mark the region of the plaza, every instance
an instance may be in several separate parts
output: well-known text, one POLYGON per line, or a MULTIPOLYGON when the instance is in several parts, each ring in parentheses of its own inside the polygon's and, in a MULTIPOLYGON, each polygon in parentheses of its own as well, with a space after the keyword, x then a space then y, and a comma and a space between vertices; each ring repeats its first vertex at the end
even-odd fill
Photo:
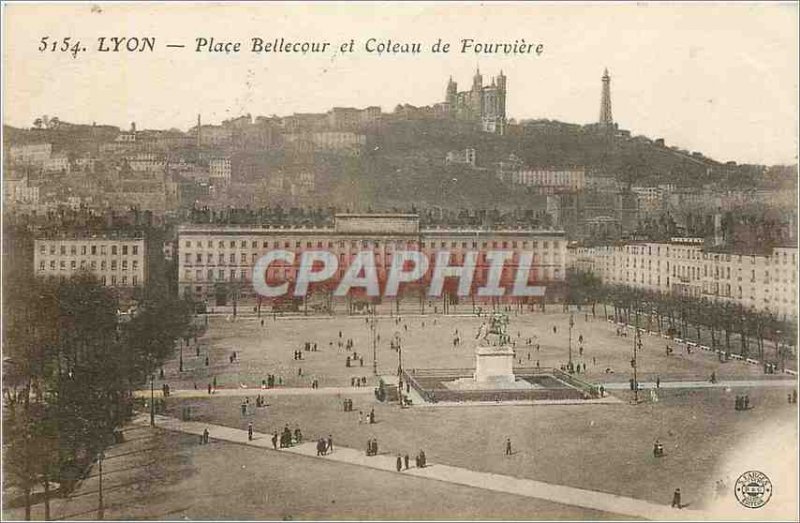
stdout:
MULTIPOLYGON (((304 442, 333 435, 337 447, 363 451, 366 440, 376 438, 384 455, 425 453, 433 464, 625 497, 667 507, 673 490, 680 487, 689 506, 700 511, 715 502, 714 485, 720 479, 730 486, 735 479, 727 476, 727 464, 740 446, 772 424, 783 424, 796 436, 793 407, 786 398, 796 383, 791 375, 764 375, 759 365, 732 360, 722 364, 715 354, 697 349, 688 353, 682 345, 645 333, 638 356, 639 404, 631 404, 633 394, 628 386, 633 337, 618 336, 617 325, 575 311, 572 333, 572 361, 588 366, 577 377, 603 387, 614 402, 515 404, 417 404, 401 409, 397 402, 378 402, 374 393, 380 376, 387 380, 396 375, 398 355, 389 342, 400 337, 403 369, 470 368, 474 363, 475 333, 485 317, 432 315, 378 316, 373 334, 370 316, 301 317, 213 315, 205 333, 183 350, 183 373, 176 358, 164 367, 164 379, 154 381, 159 398, 162 382, 171 386, 164 415, 177 421, 189 406, 191 422, 216 427, 244 432, 250 423, 269 449, 268 436, 286 426, 302 429, 304 442), (734 397, 747 393, 754 408, 746 412, 734 410, 734 397), (665 447, 665 457, 653 458, 652 447, 656 439, 665 447), (272 389, 260 386, 269 373, 281 379, 272 389), (266 406, 242 410, 242 402, 253 404, 260 394, 266 406), (513 454, 504 457, 504 441, 511 439, 513 454), (373 372, 373 338, 376 346, 378 377, 373 372), (366 413, 374 410, 377 423, 367 424, 366 413), (366 378, 366 386, 352 387, 355 378, 366 378), (343 400, 353 401, 353 411, 344 412, 343 400), (209 396, 207 387, 216 378, 217 389, 209 396), (655 402, 649 392, 660 381, 655 402), (352 350, 338 346, 352 340, 352 350), (665 344, 675 347, 672 354, 666 354, 665 344), (712 372, 719 382, 708 382, 712 372)), ((509 335, 516 344, 516 365, 558 368, 568 362, 569 313, 510 313, 509 335)), ((286 457, 287 483, 301 485, 313 475, 316 466, 286 457)), ((539 519, 568 517, 581 507, 577 498, 575 507, 509 514, 509 518, 539 519)), ((460 512, 447 505, 431 505, 416 517, 453 518, 460 512)), ((410 503, 432 486, 430 481, 418 478, 402 490, 410 503)), ((296 512, 297 519, 320 517, 311 504, 306 512, 296 512)), ((354 508, 353 517, 369 514, 370 507, 354 508)), ((796 448, 790 447, 786 459, 796 461, 796 448)), ((228 514, 249 517, 232 506, 228 514)), ((146 401, 150 390, 139 391, 146 401)), ((187 448, 190 462, 195 451, 187 448)))

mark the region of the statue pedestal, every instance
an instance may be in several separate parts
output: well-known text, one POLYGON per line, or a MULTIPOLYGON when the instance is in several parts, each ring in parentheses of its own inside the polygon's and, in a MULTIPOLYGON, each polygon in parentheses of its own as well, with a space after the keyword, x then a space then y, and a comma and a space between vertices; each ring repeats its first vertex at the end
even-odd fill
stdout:
POLYGON ((474 381, 479 384, 485 383, 510 384, 514 384, 515 380, 515 376, 513 372, 514 352, 510 346, 478 346, 475 351, 476 363, 474 377, 474 381))

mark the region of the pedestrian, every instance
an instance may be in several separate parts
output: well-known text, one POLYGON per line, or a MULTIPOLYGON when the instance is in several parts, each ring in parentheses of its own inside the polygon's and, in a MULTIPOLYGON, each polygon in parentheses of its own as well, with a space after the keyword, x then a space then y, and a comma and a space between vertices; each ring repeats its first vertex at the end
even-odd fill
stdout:
POLYGON ((660 376, 657 376, 656 379, 656 388, 660 388, 660 376))
POLYGON ((205 428, 203 434, 203 438, 204 444, 208 444, 209 442, 209 432, 208 428, 205 428))
POLYGON ((505 448, 505 455, 507 455, 507 456, 512 454, 512 447, 510 438, 507 438, 505 448))
POLYGON ((400 454, 398 454, 396 460, 396 468, 397 472, 400 472, 402 469, 402 459, 400 454))
POLYGON ((409 456, 410 455, 406 454, 404 456, 404 467, 407 471, 409 468, 409 456))
POLYGON ((249 422, 248 425, 248 440, 251 441, 253 440, 253 427, 252 422, 249 422))
POLYGON ((213 378, 213 388, 216 389, 217 387, 217 379, 215 375, 213 378))
POLYGON ((329 434, 327 440, 327 446, 326 444, 327 451, 332 453, 333 451, 333 440, 332 435, 329 434))
POLYGON ((277 451, 278 435, 277 431, 274 431, 272 437, 272 441, 273 449, 277 451))
POLYGON ((363 423, 363 411, 359 410, 358 417, 358 423, 361 424, 363 423))
POLYGON ((211 383, 209 383, 207 388, 209 396, 210 395, 212 394, 212 387, 211 383))
POLYGON ((674 492, 671 507, 675 508, 676 507, 680 509, 682 508, 681 503, 681 495, 680 488, 677 488, 674 492))
POLYGON ((421 450, 420 453, 419 458, 420 464, 420 468, 424 468, 426 465, 426 456, 423 450, 421 450))

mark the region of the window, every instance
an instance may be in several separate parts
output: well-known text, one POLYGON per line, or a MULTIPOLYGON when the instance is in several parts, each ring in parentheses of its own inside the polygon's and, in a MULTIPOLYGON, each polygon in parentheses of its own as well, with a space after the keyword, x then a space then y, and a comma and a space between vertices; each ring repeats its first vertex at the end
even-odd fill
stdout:
POLYGON ((257 243, 256 241, 252 241, 251 243, 251 247, 252 249, 256 249, 257 247, 257 243))
POLYGON ((92 270, 96 270, 97 266, 97 264, 96 260, 92 260, 90 264, 90 266, 92 270))
MULTIPOLYGON (((138 245, 133 245, 132 248, 132 254, 134 255, 138 255, 138 245)), ((211 247, 211 243, 210 241, 208 246, 211 247)))
POLYGON ((66 265, 64 260, 61 260, 59 266, 60 264, 60 270, 64 270, 66 269, 66 265))
POLYGON ((218 243, 218 247, 220 248, 224 248, 225 244, 224 245, 224 241, 220 240, 218 243))
POLYGON ((72 260, 70 264, 70 268, 71 270, 75 270, 76 268, 76 261, 74 260, 72 260))
POLYGON ((76 255, 77 253, 77 249, 75 245, 72 245, 70 248, 70 254, 72 255, 76 255))
POLYGON ((220 264, 220 265, 224 264, 224 254, 220 253, 219 255, 218 253, 218 264, 220 264))
POLYGON ((247 242, 243 240, 240 243, 240 247, 242 248, 246 248, 247 246, 247 242))
POLYGON ((235 263, 235 253, 230 253, 229 258, 231 264, 235 263))
POLYGON ((55 270, 56 266, 55 264, 55 260, 51 260, 50 263, 50 268, 51 270, 55 270))
POLYGON ((44 243, 43 242, 40 246, 40 254, 45 254, 46 252, 46 247, 44 243))
POLYGON ((112 245, 111 248, 111 254, 113 255, 117 255, 117 247, 116 245, 112 245))
POLYGON ((117 279, 116 275, 112 275, 111 278, 111 286, 116 285, 117 281, 117 279))
POLYGON ((66 246, 62 245, 60 247, 60 254, 62 255, 66 255, 66 246))
POLYGON ((128 267, 128 262, 127 260, 123 260, 122 263, 122 269, 123 271, 127 271, 128 267))
POLYGON ((186 241, 185 243, 185 247, 190 248, 192 245, 191 241, 186 241))
POLYGON ((96 255, 97 253, 97 246, 93 245, 91 248, 91 255, 96 255))
POLYGON ((51 255, 54 255, 56 251, 55 250, 55 245, 51 245, 49 251, 51 255))
POLYGON ((41 260, 39 266, 39 270, 41 271, 45 270, 45 261, 41 260))
POLYGON ((132 275, 132 285, 135 286, 138 284, 138 278, 135 274, 133 277, 132 275))
POLYGON ((123 285, 127 285, 127 276, 123 275, 121 280, 121 284, 123 285))
POLYGON ((80 263, 80 267, 82 270, 86 268, 86 260, 84 260, 82 259, 80 263))
POLYGON ((100 246, 100 251, 101 255, 106 255, 107 252, 105 244, 100 246))
POLYGON ((197 254, 196 252, 196 256, 195 260, 198 264, 202 263, 202 254, 198 252, 197 254))
POLYGON ((111 263, 111 270, 116 270, 117 268, 117 262, 116 260, 112 260, 111 263))
POLYGON ((123 245, 122 248, 122 253, 123 255, 127 255, 128 253, 128 247, 127 245, 123 245))
POLYGON ((230 281, 235 281, 236 277, 236 271, 233 269, 231 269, 230 272, 230 281))
MULTIPOLYGON (((207 242, 207 246, 208 248, 212 248, 213 246, 213 242, 212 240, 208 240, 207 242)), ((135 254, 136 254, 135 250, 134 253, 135 254)))
POLYGON ((107 267, 107 262, 105 260, 101 260, 101 270, 105 271, 107 267))
POLYGON ((189 253, 185 253, 185 263, 191 263, 191 254, 189 253))
POLYGON ((237 243, 233 240, 232 239, 229 243, 230 248, 235 248, 236 244, 237 243))

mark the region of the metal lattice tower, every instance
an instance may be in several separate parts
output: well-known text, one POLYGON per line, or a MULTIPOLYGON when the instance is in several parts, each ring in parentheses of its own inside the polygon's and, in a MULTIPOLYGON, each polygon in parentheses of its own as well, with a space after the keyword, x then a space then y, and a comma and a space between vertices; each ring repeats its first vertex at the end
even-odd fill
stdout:
POLYGON ((603 126, 613 126, 613 121, 611 105, 610 86, 610 77, 607 69, 605 69, 602 79, 602 91, 599 124, 603 126))

